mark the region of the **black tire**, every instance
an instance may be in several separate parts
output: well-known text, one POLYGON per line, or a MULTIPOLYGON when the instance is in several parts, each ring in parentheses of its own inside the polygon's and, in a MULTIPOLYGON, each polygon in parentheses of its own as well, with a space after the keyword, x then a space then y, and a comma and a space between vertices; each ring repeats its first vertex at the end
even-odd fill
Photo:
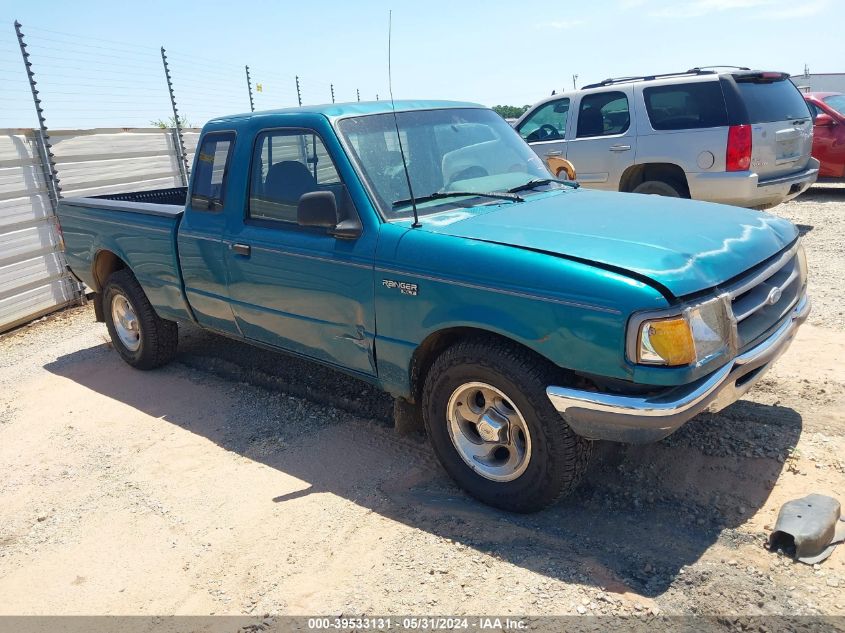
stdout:
POLYGON ((689 194, 686 187, 678 181, 669 178, 661 180, 648 180, 641 183, 631 191, 634 193, 681 198, 689 198, 689 194))
POLYGON ((171 361, 175 356, 178 343, 178 327, 175 322, 161 318, 157 315, 137 280, 127 268, 115 272, 108 278, 103 291, 103 309, 105 321, 114 347, 125 361, 134 368, 145 370, 154 369, 171 361), (113 318, 113 303, 117 297, 123 297, 129 302, 137 318, 140 335, 140 346, 134 350, 126 346, 118 334, 113 318))
POLYGON ((426 429, 436 455, 445 469, 457 484, 478 500, 500 509, 522 513, 535 512, 547 507, 576 488, 590 461, 592 443, 576 435, 553 407, 544 390, 558 374, 552 367, 516 346, 497 339, 460 342, 441 353, 427 373, 422 399, 423 415, 426 429), (450 398, 461 386, 471 382, 483 382, 501 391, 518 410, 530 433, 531 449, 530 459, 523 473, 509 481, 493 481, 471 469, 458 452, 450 436, 447 409, 450 398))

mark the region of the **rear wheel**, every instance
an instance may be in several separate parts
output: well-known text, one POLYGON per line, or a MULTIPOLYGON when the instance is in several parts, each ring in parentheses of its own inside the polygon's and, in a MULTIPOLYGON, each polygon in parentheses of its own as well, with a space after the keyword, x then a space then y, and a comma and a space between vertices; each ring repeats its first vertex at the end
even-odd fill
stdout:
POLYGON ((576 487, 586 469, 591 452, 591 443, 576 435, 552 406, 544 391, 551 378, 542 363, 514 345, 496 340, 460 343, 448 349, 436 360, 428 373, 423 393, 423 412, 426 429, 437 457, 451 477, 472 496, 492 506, 515 512, 533 512, 548 506, 576 487))
POLYGON ((680 183, 674 180, 648 180, 643 182, 633 189, 631 192, 643 194, 658 195, 669 197, 684 198, 688 198, 689 195, 685 187, 680 183))
POLYGON ((115 272, 110 276, 103 290, 103 305, 106 324, 114 347, 125 361, 132 366, 139 369, 152 369, 168 363, 175 355, 178 342, 178 327, 175 322, 160 318, 155 312, 139 283, 128 269, 123 269, 115 272))

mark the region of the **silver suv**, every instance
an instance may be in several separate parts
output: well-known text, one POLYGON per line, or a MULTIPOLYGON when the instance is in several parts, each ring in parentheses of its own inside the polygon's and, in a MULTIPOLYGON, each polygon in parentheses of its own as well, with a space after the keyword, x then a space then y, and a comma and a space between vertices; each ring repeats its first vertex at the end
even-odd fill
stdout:
POLYGON ((573 164, 581 184, 599 189, 677 196, 757 208, 768 208, 799 195, 816 181, 820 163, 811 156, 813 123, 803 98, 786 73, 753 71, 743 68, 727 72, 698 68, 682 73, 606 80, 576 91, 555 95, 534 105, 515 123, 515 128, 543 160, 561 156, 573 164))

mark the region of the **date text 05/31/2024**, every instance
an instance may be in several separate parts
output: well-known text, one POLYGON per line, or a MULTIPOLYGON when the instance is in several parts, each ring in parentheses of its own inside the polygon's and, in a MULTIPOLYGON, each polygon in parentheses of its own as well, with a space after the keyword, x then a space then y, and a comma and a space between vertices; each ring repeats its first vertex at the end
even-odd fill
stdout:
POLYGON ((474 618, 460 617, 410 617, 400 618, 378 617, 340 618, 317 617, 308 619, 308 630, 315 630, 400 630, 527 630, 528 626, 526 622, 516 619, 492 617, 478 617, 474 618))

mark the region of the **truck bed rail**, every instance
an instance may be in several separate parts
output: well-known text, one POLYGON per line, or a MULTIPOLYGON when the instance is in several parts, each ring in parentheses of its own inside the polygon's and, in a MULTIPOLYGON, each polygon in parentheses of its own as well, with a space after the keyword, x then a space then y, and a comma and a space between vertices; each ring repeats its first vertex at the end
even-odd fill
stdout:
POLYGON ((112 194, 108 194, 97 196, 91 196, 91 198, 119 201, 132 202, 141 202, 159 204, 185 206, 187 195, 187 187, 175 187, 171 188, 143 191, 112 194))

